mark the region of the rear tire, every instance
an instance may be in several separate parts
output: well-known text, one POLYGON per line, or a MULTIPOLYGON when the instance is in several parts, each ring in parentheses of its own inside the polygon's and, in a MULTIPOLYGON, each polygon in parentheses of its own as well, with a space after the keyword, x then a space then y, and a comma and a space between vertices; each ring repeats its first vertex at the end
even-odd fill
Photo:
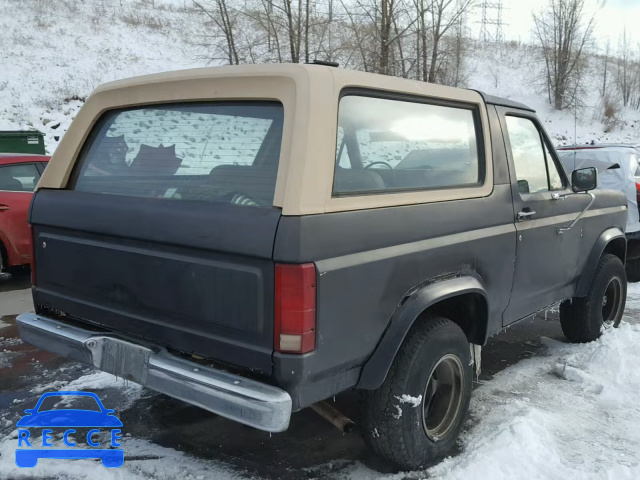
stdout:
POLYGON ((633 283, 640 282, 640 259, 636 259, 631 261, 627 261, 625 268, 626 273, 628 282, 633 283))
POLYGON ((626 302, 627 284, 625 269, 621 261, 617 256, 610 254, 605 254, 601 258, 597 267, 587 296, 565 301, 560 305, 560 319, 563 333, 570 342, 577 343, 589 342, 598 339, 604 329, 617 327, 621 320, 626 302))
POLYGON ((437 461, 451 452, 467 415, 472 386, 472 368, 469 344, 464 333, 458 325, 443 317, 431 316, 422 320, 412 328, 396 356, 384 382, 377 390, 363 392, 363 435, 366 443, 378 454, 405 470, 414 470, 437 461))

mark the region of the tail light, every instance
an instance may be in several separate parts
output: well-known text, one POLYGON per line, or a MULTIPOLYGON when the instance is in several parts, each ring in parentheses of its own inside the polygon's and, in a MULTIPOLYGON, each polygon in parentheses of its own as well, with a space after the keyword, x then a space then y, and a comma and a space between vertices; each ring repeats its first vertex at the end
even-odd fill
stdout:
POLYGON ((636 182, 635 182, 637 198, 638 203, 639 201, 639 207, 640 205, 640 183, 636 182))
POLYGON ((33 227, 29 224, 29 229, 30 233, 29 238, 30 261, 31 279, 32 286, 36 286, 36 279, 35 256, 35 251, 34 244, 35 240, 34 236, 33 227))
POLYGON ((315 350, 316 326, 316 271, 313 263, 296 265, 286 264, 275 264, 275 297, 274 348, 277 352, 302 354, 315 350))

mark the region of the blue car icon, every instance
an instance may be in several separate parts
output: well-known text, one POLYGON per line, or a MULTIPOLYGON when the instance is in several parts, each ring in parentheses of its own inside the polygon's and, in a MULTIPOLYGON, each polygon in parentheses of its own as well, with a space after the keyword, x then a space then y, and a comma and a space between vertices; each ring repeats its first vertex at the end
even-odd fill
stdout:
MULTIPOLYGON (((75 447, 75 441, 72 445, 67 442, 67 432, 74 433, 73 427, 90 427, 94 429, 87 434, 87 443, 94 445, 92 438, 92 432, 98 434, 100 428, 115 429, 123 426, 122 422, 114 415, 114 410, 105 408, 95 393, 78 391, 63 391, 59 392, 49 392, 42 395, 34 408, 25 410, 25 415, 16 423, 19 429, 46 427, 67 429, 64 436, 65 445, 75 447), (80 397, 79 399, 91 405, 92 409, 64 408, 41 409, 44 402, 53 397, 60 397, 60 401, 80 397)), ((66 448, 62 449, 48 448, 16 448, 16 464, 20 467, 35 467, 39 458, 76 459, 99 458, 105 467, 120 467, 124 462, 124 449, 106 448, 66 448)), ((28 441, 29 435, 27 430, 18 431, 27 446, 32 447, 28 441)), ((119 434, 119 430, 112 430, 112 447, 121 445, 114 440, 114 433, 119 434)), ((45 430, 43 430, 43 447, 52 446, 45 443, 45 430)), ((19 447, 21 442, 19 438, 19 447)))

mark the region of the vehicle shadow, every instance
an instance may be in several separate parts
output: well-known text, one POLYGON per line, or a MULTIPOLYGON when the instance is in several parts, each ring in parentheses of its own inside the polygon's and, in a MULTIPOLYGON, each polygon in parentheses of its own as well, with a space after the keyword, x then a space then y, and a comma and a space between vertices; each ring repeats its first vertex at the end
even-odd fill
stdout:
MULTIPOLYGON (((340 472, 353 467, 353 461, 359 461, 369 468, 380 473, 398 473, 397 468, 369 452, 359 432, 344 435, 310 409, 293 414, 289 429, 285 432, 271 435, 236 423, 162 395, 153 394, 137 403, 135 408, 119 414, 128 431, 135 437, 147 438, 157 444, 186 452, 198 458, 224 462, 251 475, 280 480, 342 477, 340 472)), ((545 348, 539 340, 543 336, 563 341, 558 319, 549 317, 525 320, 492 338, 483 350, 481 383, 488 380, 501 370, 523 359, 542 354, 545 348)), ((360 415, 360 400, 358 392, 348 392, 328 401, 357 423, 360 415)))
POLYGON ((30 271, 28 267, 23 267, 12 271, 11 273, 4 272, 0 273, 0 292, 8 292, 25 289, 31 287, 31 282, 30 271))

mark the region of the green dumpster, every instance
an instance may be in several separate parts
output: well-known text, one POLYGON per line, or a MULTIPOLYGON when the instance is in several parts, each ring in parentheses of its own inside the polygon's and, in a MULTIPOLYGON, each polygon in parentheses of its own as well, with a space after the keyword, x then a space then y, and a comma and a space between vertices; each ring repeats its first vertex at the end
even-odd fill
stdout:
POLYGON ((44 135, 38 131, 34 130, 32 131, 0 131, 0 153, 18 153, 45 154, 44 135))

